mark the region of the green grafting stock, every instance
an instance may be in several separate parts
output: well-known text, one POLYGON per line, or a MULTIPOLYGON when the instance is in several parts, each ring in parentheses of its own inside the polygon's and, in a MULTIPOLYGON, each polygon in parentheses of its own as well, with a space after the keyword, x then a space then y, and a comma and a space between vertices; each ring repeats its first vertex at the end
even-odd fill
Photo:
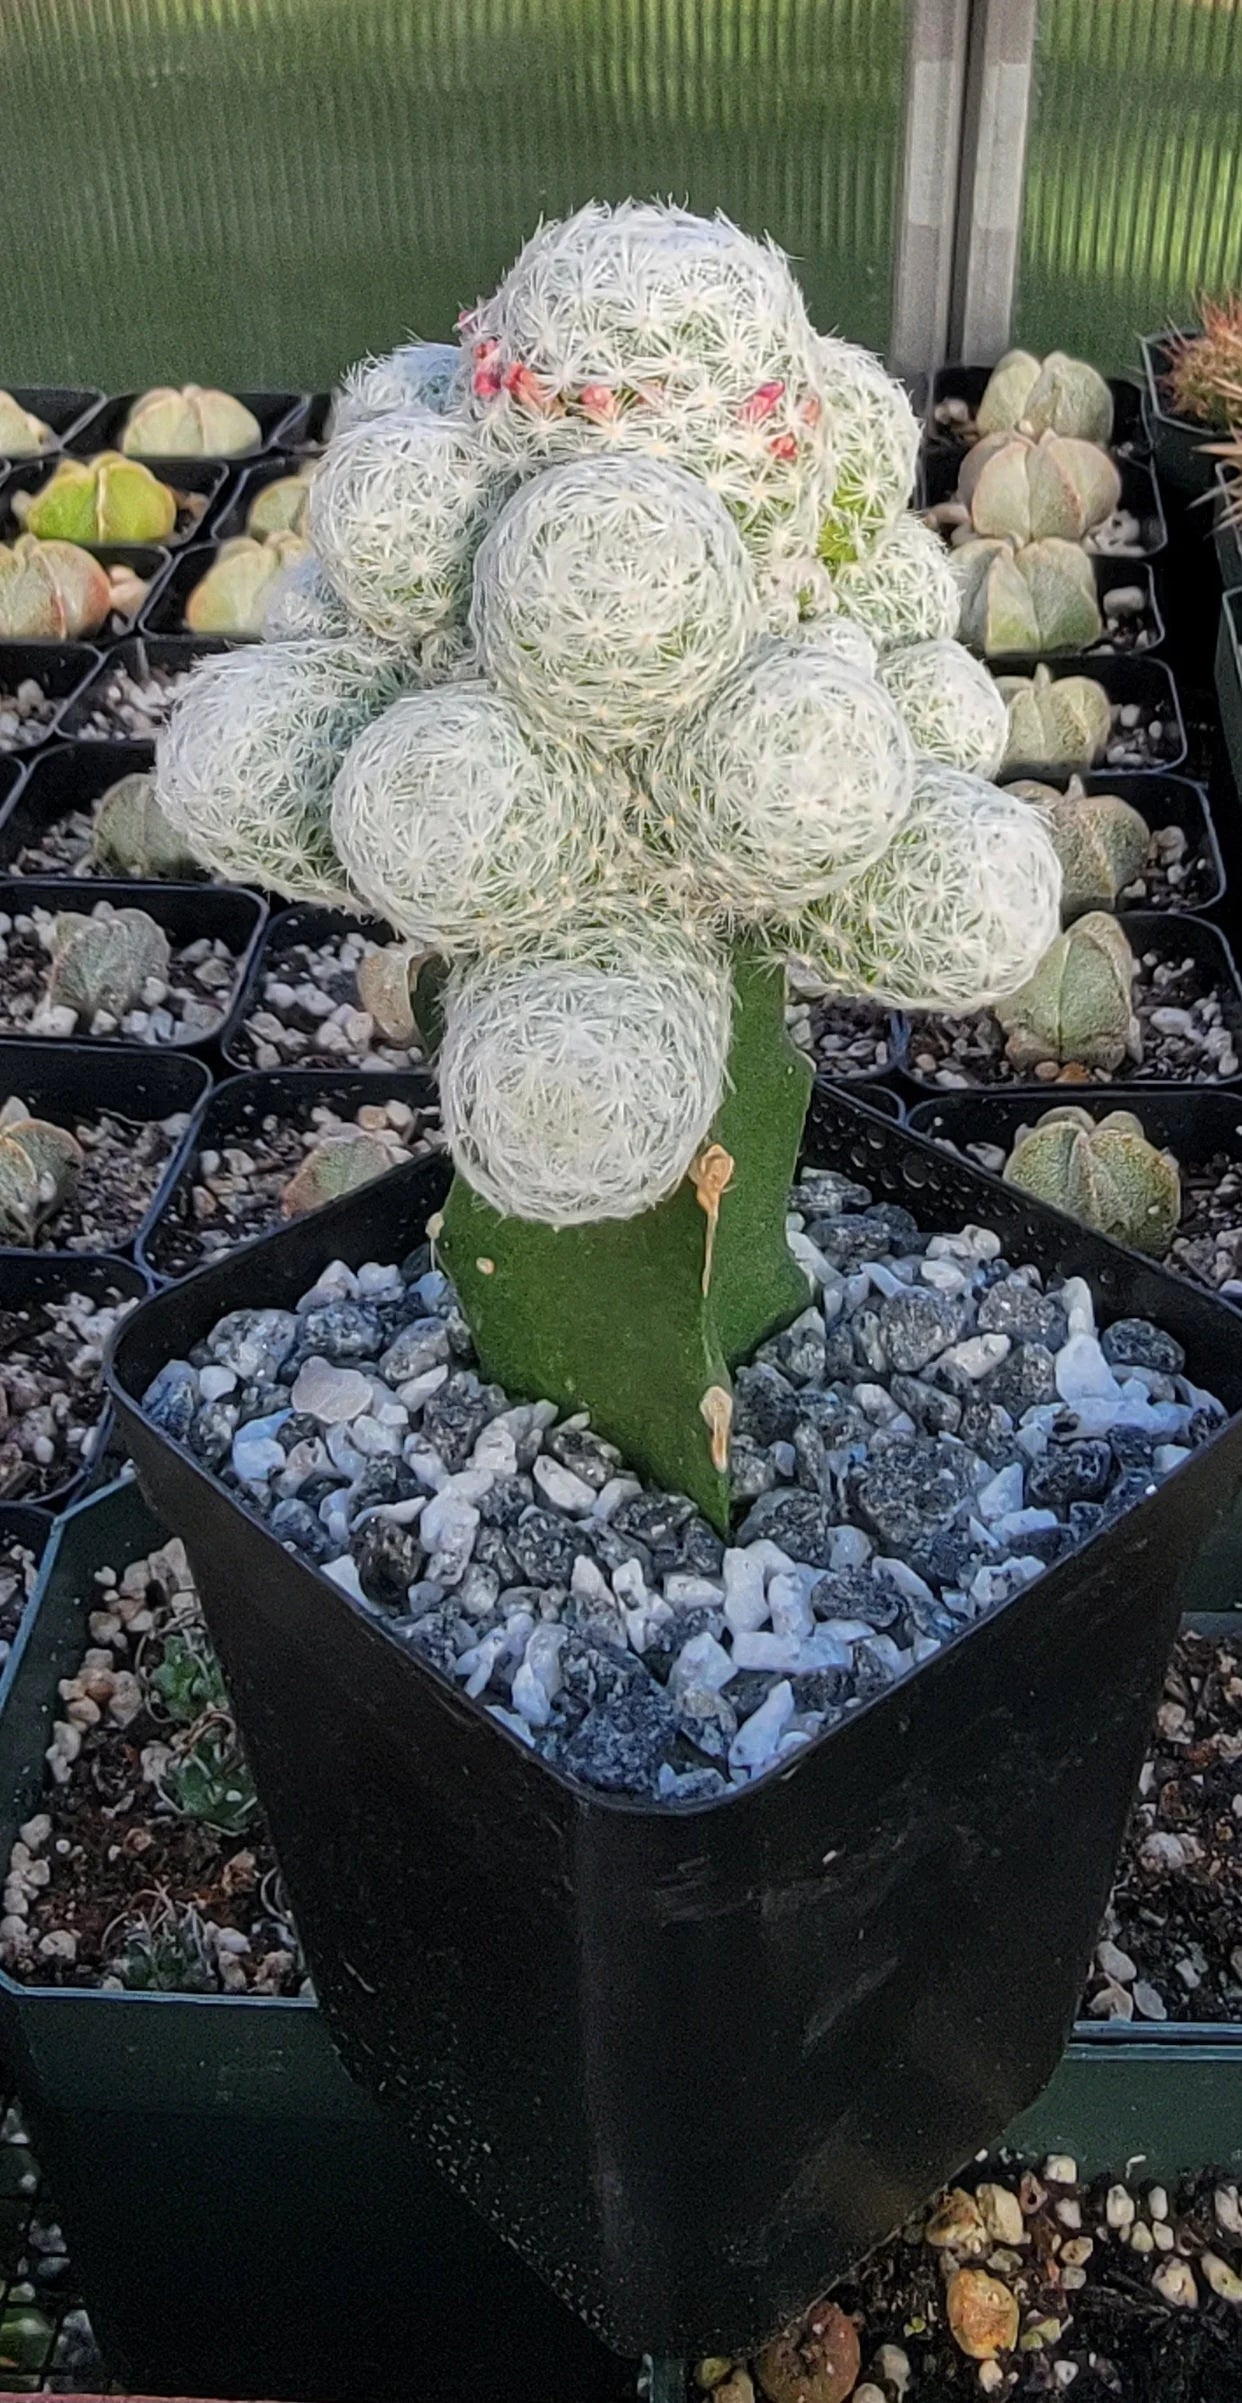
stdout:
POLYGON ((731 1404, 730 1371, 807 1303, 807 1282, 788 1250, 784 1221, 813 1074, 785 1031, 783 967, 754 949, 735 954, 733 1026, 726 1097, 695 1168, 665 1202, 635 1218, 560 1229, 498 1214, 458 1175, 446 1205, 438 1249, 471 1326, 483 1373, 514 1395, 552 1399, 566 1412, 587 1411, 597 1432, 617 1445, 630 1465, 664 1489, 690 1496, 722 1533, 730 1521, 727 1446, 731 1404))

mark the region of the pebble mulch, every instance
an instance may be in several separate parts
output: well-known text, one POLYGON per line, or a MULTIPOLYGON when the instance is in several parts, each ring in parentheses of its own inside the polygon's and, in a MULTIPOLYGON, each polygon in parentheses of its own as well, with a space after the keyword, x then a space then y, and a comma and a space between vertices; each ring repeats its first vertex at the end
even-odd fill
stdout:
MULTIPOLYGON (((166 976, 147 978, 140 1003, 119 1017, 100 1010, 88 1021, 67 1005, 50 1006, 45 998, 55 914, 39 907, 28 913, 0 912, 0 1034, 70 1039, 83 1036, 164 1044, 178 1036, 200 1043, 218 1030, 231 1006, 237 979, 237 960, 223 939, 204 936, 173 947, 166 976)), ((98 903, 91 916, 111 914, 110 904, 98 903)))
POLYGON ((991 1085, 1044 1084, 1057 1088, 1135 1082, 1216 1082, 1239 1073, 1237 1040, 1225 1003, 1234 999, 1212 984, 1199 961, 1149 951, 1139 954, 1133 1000, 1142 1036, 1142 1057, 1138 1062, 1126 1061, 1112 1071, 1046 1061, 1019 1076, 1006 1055, 1006 1036, 997 1019, 987 1010, 965 1019, 928 1013, 914 1021, 908 1065, 916 1075, 945 1090, 991 1085))

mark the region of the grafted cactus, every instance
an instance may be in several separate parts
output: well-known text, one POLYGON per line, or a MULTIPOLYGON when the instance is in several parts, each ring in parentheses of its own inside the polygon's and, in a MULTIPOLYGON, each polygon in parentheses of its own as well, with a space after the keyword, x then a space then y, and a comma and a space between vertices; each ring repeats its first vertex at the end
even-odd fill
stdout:
POLYGON ((230 393, 191 384, 179 389, 170 387, 154 388, 141 395, 130 410, 121 436, 121 450, 128 456, 171 458, 233 456, 262 442, 262 428, 252 412, 230 393))
POLYGON ((1006 1180, 1117 1241, 1161 1258, 1167 1251, 1181 1218, 1181 1179, 1176 1157, 1150 1143, 1138 1118, 1128 1111, 1111 1111, 1095 1121, 1084 1107, 1069 1106, 1046 1112, 1033 1126, 1021 1130, 1003 1170, 1006 1180))
POLYGON ((1104 445, 1112 439, 1114 404, 1107 383, 1094 367, 1061 351, 1050 352, 1042 361, 1023 349, 1007 351, 992 372, 975 417, 979 435, 1015 430, 1037 437, 1048 431, 1104 445))
MULTIPOLYGON (((433 1239, 461 1297, 487 1377, 581 1411, 644 1473, 728 1525, 731 1370, 806 1304, 806 1280, 785 1241, 785 1212, 812 1072, 785 1032, 785 959, 807 951, 838 990, 956 1008, 998 998, 1029 978, 1059 927, 1060 868, 1040 812, 975 777, 914 759, 913 669, 903 719, 901 643, 940 646, 939 734, 950 756, 995 763, 1006 713, 984 670, 956 646, 957 580, 938 536, 903 510, 913 452, 910 412, 877 363, 816 337, 785 260, 725 222, 631 203, 544 227, 462 329, 469 388, 450 378, 437 412, 370 367, 357 380, 363 416, 334 435, 309 491, 312 556, 282 582, 283 606, 299 626, 327 606, 321 581, 379 638, 274 643, 198 670, 159 745, 160 797, 204 859, 298 898, 365 899, 404 938, 363 963, 361 998, 391 1040, 437 1048, 445 1131, 458 1174, 433 1239)), ((359 1163, 307 1164, 307 1185, 359 1163)))
POLYGON ((163 980, 170 961, 170 944, 161 926, 147 913, 135 908, 101 909, 94 914, 62 913, 55 919, 45 1001, 53 1008, 67 1007, 89 1024, 101 1012, 119 1018, 139 1001, 148 979, 163 980))
POLYGON ((1108 453, 1097 445, 1046 431, 1037 441, 1021 434, 990 434, 968 452, 959 476, 958 499, 968 508, 974 533, 1004 537, 1018 545, 1054 536, 1076 543, 1118 507, 1121 490, 1120 476, 1108 453))
POLYGON ((0 389, 0 456, 15 458, 35 456, 53 441, 52 430, 34 414, 24 409, 10 392, 0 389))
POLYGON ((1057 538, 1036 540, 1016 549, 1006 540, 979 538, 955 549, 951 556, 961 591, 960 637, 988 655, 1082 650, 1101 638, 1103 627, 1091 558, 1075 543, 1057 538))
POLYGON ((1083 771, 1093 766, 1106 745, 1111 729, 1111 705, 1105 689, 1093 679, 1077 676, 1055 678, 1047 667, 1039 666, 1031 679, 1002 675, 996 682, 1009 711, 1009 735, 1002 768, 1026 767, 1083 771))
POLYGON ((1151 846, 1150 828, 1141 814, 1117 795, 1087 793, 1079 777, 1072 777, 1063 794, 1049 786, 1022 781, 1009 788, 1039 806, 1063 867, 1062 909, 1067 921, 1087 910, 1114 907, 1119 894, 1141 873, 1151 846))
POLYGON ((455 345, 413 342, 382 356, 365 359, 348 370, 333 397, 328 430, 333 436, 354 426, 413 406, 445 414, 463 398, 466 380, 466 364, 462 351, 455 345))
POLYGON ((64 458, 38 494, 15 496, 14 511, 31 535, 90 545, 162 542, 174 529, 178 512, 175 493, 138 460, 125 458, 119 453, 104 453, 89 461, 64 458))
POLYGON ((91 856, 94 864, 106 873, 132 876, 144 879, 184 879, 197 873, 198 863, 182 835, 169 822, 156 797, 154 775, 144 770, 125 776, 105 791, 95 815, 91 838, 91 856))
POLYGON ((1138 965, 1121 928, 1115 918, 1096 911, 1080 918, 1051 944, 1029 981, 997 1004, 997 1014, 1007 1034, 1007 1054, 1021 1074, 1047 1062, 1116 1071, 1127 1058, 1137 1062, 1141 1055, 1141 1037, 1131 995, 1138 965))
POLYGON ((0 545, 0 638, 14 640, 79 640, 96 632, 103 625, 115 600, 109 573, 88 552, 72 542, 38 541, 33 535, 21 535, 11 547, 0 545))
POLYGON ((85 1157, 75 1138, 62 1126, 27 1115, 20 1102, 8 1102, 0 1112, 0 1241, 23 1246, 32 1246, 42 1225, 59 1211, 75 1187, 85 1157))
POLYGON ((184 613, 185 626, 195 633, 236 637, 261 637, 266 629, 268 609, 276 582, 287 566, 308 557, 308 544, 294 533, 277 533, 261 541, 244 534, 222 544, 214 561, 189 594, 184 613))
POLYGON ((1008 742, 1008 710, 993 678, 958 641, 945 638, 896 646, 883 655, 877 673, 905 726, 916 755, 989 778, 996 773, 1008 742))

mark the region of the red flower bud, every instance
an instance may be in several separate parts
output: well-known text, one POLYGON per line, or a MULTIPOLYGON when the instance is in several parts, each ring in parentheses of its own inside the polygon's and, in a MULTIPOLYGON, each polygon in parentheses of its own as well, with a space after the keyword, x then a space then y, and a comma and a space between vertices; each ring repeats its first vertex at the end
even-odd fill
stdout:
POLYGON ((786 387, 784 381, 773 381, 761 385, 739 408, 738 415, 743 423, 758 425, 771 416, 784 394, 786 387))
POLYGON ((619 404, 617 394, 608 386, 598 383, 583 385, 580 394, 580 405, 584 414, 594 422, 604 424, 612 422, 619 415, 619 404))
POLYGON ((799 452, 796 437, 788 432, 771 438, 767 446, 772 456, 780 461, 789 462, 796 460, 799 452))

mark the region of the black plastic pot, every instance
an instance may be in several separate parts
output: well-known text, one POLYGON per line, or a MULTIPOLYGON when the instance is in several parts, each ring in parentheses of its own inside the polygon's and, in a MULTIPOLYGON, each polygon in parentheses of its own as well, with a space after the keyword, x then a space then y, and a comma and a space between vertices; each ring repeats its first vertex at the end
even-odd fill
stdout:
MULTIPOLYGON (((24 1311, 77 1292, 97 1302, 116 1294, 122 1299, 142 1297, 150 1291, 150 1278, 136 1264, 117 1255, 32 1253, 0 1248, 0 1295, 5 1310, 24 1311)), ((28 1500, 47 1512, 58 1510, 92 1484, 98 1483, 108 1461, 114 1476, 124 1452, 118 1443, 114 1412, 106 1401, 89 1454, 78 1472, 41 1491, 29 1491, 13 1498, 28 1500)))
MULTIPOLYGON (((162 481, 170 483, 178 494, 203 500, 202 514, 178 526, 164 540, 164 548, 173 552, 192 540, 201 539, 210 526, 214 510, 230 479, 229 465, 205 460, 165 461, 142 461, 162 481)), ((38 459, 15 463, 0 484, 0 541, 11 542, 22 529, 12 506, 16 493, 38 491, 50 478, 48 462, 38 459)), ((80 545, 100 557, 145 546, 80 545)), ((94 428, 85 447, 91 457, 107 446, 96 441, 94 428)))
POLYGON ((129 1045, 106 1051, 90 1043, 4 1040, 0 1040, 0 1101, 18 1094, 32 1115, 71 1129, 104 1111, 134 1123, 165 1119, 175 1113, 190 1112, 192 1123, 172 1152, 148 1207, 127 1236, 117 1240, 113 1250, 127 1255, 155 1223, 195 1141, 199 1110, 211 1089, 211 1074, 205 1063, 187 1054, 129 1045))
POLYGON ((1226 591, 1222 597, 1214 665, 1215 683, 1223 736, 1237 792, 1242 797, 1242 592, 1242 588, 1226 591))
MULTIPOLYGON (((929 445, 944 446, 959 457, 967 445, 935 421, 934 410, 945 400, 965 400, 972 413, 978 408, 993 371, 992 366, 950 363, 937 370, 932 380, 929 410, 929 445)), ((1114 405, 1114 423, 1111 450, 1125 454, 1145 451, 1149 446, 1140 387, 1131 377, 1106 377, 1114 405)))
MULTIPOLYGON (((1046 664, 1054 678, 1077 675, 1088 676, 1101 685, 1114 703, 1138 705, 1148 721, 1159 720, 1170 732, 1169 746, 1148 772, 1171 773, 1185 761, 1187 750, 1185 730, 1176 684, 1168 665, 1147 655, 1129 656, 1088 655, 1076 658, 1059 656, 1043 663, 1035 657, 1013 655, 1003 662, 991 661, 987 664, 998 674, 1032 675, 1038 665, 1046 664)), ((1046 772, 1047 762, 1005 762, 1004 779, 1038 776, 1046 772)))
MULTIPOLYGON (((1141 549, 1138 556, 1109 553, 1095 554, 1100 563, 1130 573, 1115 575, 1115 583, 1145 580, 1133 572, 1164 550, 1169 537, 1155 477, 1146 457, 1122 454, 1115 461, 1121 481, 1121 507, 1139 520, 1141 549)), ((961 466, 968 453, 967 447, 932 436, 926 448, 924 485, 925 505, 931 507, 950 500, 954 495, 961 466)))
POLYGON ((1168 335, 1140 336, 1145 378, 1143 412, 1157 470, 1162 480, 1182 496, 1191 497, 1210 491, 1216 463, 1204 445, 1220 439, 1220 431, 1179 416, 1170 410, 1164 380, 1169 364, 1168 335))
POLYGON ((1044 1088, 1038 1097, 1030 1091, 947 1091, 934 1100, 920 1099, 908 1110, 910 1129, 930 1139, 948 1143, 960 1151, 973 1144, 996 1145, 1009 1152, 1021 1127, 1033 1123, 1043 1110, 1071 1103, 1098 1119, 1117 1109, 1133 1112, 1151 1142, 1174 1153, 1184 1172, 1190 1173, 1220 1153, 1242 1165, 1242 1096, 1234 1089, 1213 1092, 1164 1086, 1137 1089, 1116 1087, 1044 1088))
MULTIPOLYGON (((1142 1506, 764 1781, 719 1805, 660 1808, 577 1789, 462 1699, 329 1581, 281 1549, 264 1527, 149 1422, 138 1400, 159 1366, 188 1351, 227 1309, 292 1302, 335 1256, 353 1263, 402 1256, 442 1189, 439 1170, 417 1165, 156 1297, 120 1335, 110 1373, 131 1448, 152 1503, 187 1539, 328 2020, 354 2073, 392 2108, 449 2178, 617 2350, 679 2355, 707 2341, 740 2350, 807 2303, 1035 2098, 1060 2058, 1096 1935, 1184 1584, 1242 1493, 1242 1424, 1233 1422, 1142 1506)), ((1182 1340, 1194 1374, 1237 1411, 1242 1394, 1235 1316, 1190 1286, 1084 1233, 821 1084, 812 1101, 807 1155, 854 1173, 940 1229, 990 1222, 1013 1258, 1088 1277, 1104 1315, 1148 1313, 1182 1340)))
MULTIPOLYGON (((38 455, 42 459, 55 458, 73 438, 84 434, 103 404, 104 396, 99 390, 91 388, 9 386, 9 391, 20 407, 33 414, 51 429, 56 440, 38 455)), ((5 457, 2 465, 16 464, 5 457)))
MULTIPOLYGON (((95 879, 85 888, 80 879, 39 879, 22 876, 0 880, 0 912, 79 910, 106 902, 114 908, 140 907, 164 929, 174 947, 206 937, 225 941, 237 962, 230 1002, 213 1030, 206 1034, 175 1032, 164 1048, 212 1053, 232 1031, 240 1004, 241 994, 266 923, 266 906, 257 895, 233 887, 95 879)), ((130 1037, 77 1035, 74 1041, 100 1047, 133 1041, 130 1037)), ((26 1041, 21 1034, 7 1039, 26 1041)))
POLYGON ((332 392, 321 392, 306 396, 303 415, 284 429, 284 440, 287 447, 303 452, 322 450, 327 438, 327 422, 333 399, 332 392))
MULTIPOLYGON (((241 451, 211 457, 211 463, 229 468, 258 458, 284 438, 287 432, 305 413, 305 397, 293 391, 238 392, 234 396, 257 418, 261 431, 260 440, 241 451)), ((120 449, 123 431, 133 406, 143 395, 140 390, 106 396, 91 421, 66 441, 66 448, 78 455, 92 456, 100 451, 120 449)), ((163 480, 168 480, 167 471, 202 464, 200 459, 168 454, 144 456, 142 462, 163 480)))
POLYGON ((20 752, 0 754, 0 827, 4 821, 15 798, 26 778, 27 766, 20 752))
MULTIPOLYGON (((1096 673, 1101 662, 1111 659, 1147 658, 1164 644, 1166 631, 1158 600, 1154 571, 1148 559, 1095 556, 1092 561, 1097 597, 1106 628, 1098 643, 1077 654, 1050 650, 1038 655, 1048 660, 1074 655, 1092 663, 1096 673), (1127 588, 1137 588, 1145 595, 1140 619, 1147 639, 1119 652, 1111 643, 1105 600, 1109 593, 1127 588)), ((1025 665, 1030 654, 994 652, 986 654, 988 665, 996 672, 1004 673, 1025 665)))
POLYGON ((1222 587, 1227 591, 1242 585, 1242 522, 1226 523, 1227 511, 1242 506, 1242 478, 1223 461, 1217 461, 1215 473, 1214 540, 1222 587))
MULTIPOLYGON (((265 977, 296 944, 310 944, 313 948, 357 930, 380 943, 393 940, 391 930, 377 920, 356 918, 348 913, 312 904, 299 904, 286 908, 277 908, 271 918, 263 944, 256 956, 232 1022, 224 1050, 226 1059, 233 1070, 254 1070, 253 1043, 245 1031, 246 1018, 260 1003, 260 992, 265 977)), ((319 1071, 327 1064, 323 1055, 316 1055, 307 1066, 319 1071)), ((302 1074, 301 1068, 291 1068, 283 1073, 302 1074)))
MULTIPOLYGON (((1201 912, 1216 908, 1224 897, 1226 881, 1219 841, 1205 788, 1183 776, 1167 776, 1158 771, 1121 772, 1099 769, 1085 773, 1080 780, 1088 793, 1117 795, 1137 811, 1153 830, 1176 825, 1186 834, 1189 857, 1202 857, 1209 881, 1192 906, 1201 912)), ((1050 781, 1063 791, 1069 778, 1060 771, 1050 781)), ((0 847, 4 839, 4 821, 0 817, 0 847)))
MULTIPOLYGON (((1136 911, 1119 913, 1119 922, 1138 958, 1152 952, 1162 959, 1195 961, 1219 991, 1224 1021, 1242 1061, 1242 986, 1232 951, 1222 932, 1209 921, 1188 912, 1136 911)), ((1098 1089, 1089 1084, 1060 1085, 1033 1080, 1025 1085, 1008 1080, 1001 1083, 983 1083, 968 1090, 981 1096, 1023 1095, 1028 1103, 1040 1099, 1044 1107, 1078 1099, 1098 1089)), ((1242 1080, 1242 1067, 1231 1078, 1192 1078, 1158 1084, 1139 1073, 1123 1081, 1125 1092, 1175 1092, 1198 1096, 1217 1092, 1234 1093, 1242 1080)), ((912 1065, 918 1050, 918 1020, 914 1020, 906 1049, 903 1073, 912 1091, 943 1097, 945 1089, 935 1085, 934 1077, 912 1065)))
MULTIPOLYGON (((419 1112, 436 1107, 436 1087, 430 1075, 419 1071, 336 1071, 327 1069, 243 1073, 217 1084, 162 1187, 157 1202, 145 1220, 139 1255, 155 1283, 184 1272, 161 1266, 161 1242, 170 1226, 187 1224, 200 1152, 247 1144, 267 1116, 275 1113, 309 1127, 312 1111, 325 1106, 350 1116, 362 1105, 400 1099, 419 1112)), ((884 1097, 898 1113, 895 1097, 884 1097)))
POLYGON ((288 449, 279 454, 273 454, 247 469, 240 477, 213 527, 214 539, 222 541, 246 534, 248 514, 258 495, 272 483, 298 474, 307 464, 304 452, 288 449))
MULTIPOLYGON (((236 647, 228 639, 211 637, 148 637, 140 633, 114 646, 105 658, 95 652, 95 665, 90 676, 73 695, 71 704, 62 714, 55 729, 64 737, 93 744, 132 744, 133 737, 118 732, 117 736, 86 735, 83 731, 97 702, 100 689, 119 668, 141 683, 152 669, 163 668, 178 670, 188 667, 204 656, 228 651, 236 647)), ((3 665, 3 646, 0 646, 0 673, 3 665)))
MULTIPOLYGON (((0 2032, 98 2338, 114 2377, 152 2392, 304 2397, 368 2403, 380 2392, 434 2392, 439 2403, 620 2403, 634 2395, 634 2378, 571 2318, 421 2162, 397 2125, 353 2087, 337 2063, 315 2002, 36 1987, 0 1974, 0 2032)), ((131 1481, 115 1484, 63 1519, 0 1694, 0 1856, 5 1862, 18 1828, 40 1805, 58 1681, 80 1666, 98 1567, 121 1568, 165 1539, 131 1481)))
POLYGON ((27 678, 36 681, 48 697, 60 704, 36 741, 6 755, 20 761, 60 731, 69 709, 103 662, 100 650, 84 643, 20 643, 0 640, 0 696, 13 693, 27 678))
POLYGON ((90 809, 96 800, 122 777, 150 769, 154 746, 148 743, 112 744, 97 742, 51 744, 39 751, 7 800, 0 801, 0 873, 8 869, 27 846, 37 841, 65 816, 90 809))
MULTIPOLYGON (((51 1513, 36 1505, 18 1503, 0 1503, 0 1552, 8 1545, 22 1546, 30 1555, 38 1566, 45 1551, 55 1523, 51 1513)), ((16 1633, 6 1639, 0 1636, 0 1669, 11 1654, 16 1633)))

